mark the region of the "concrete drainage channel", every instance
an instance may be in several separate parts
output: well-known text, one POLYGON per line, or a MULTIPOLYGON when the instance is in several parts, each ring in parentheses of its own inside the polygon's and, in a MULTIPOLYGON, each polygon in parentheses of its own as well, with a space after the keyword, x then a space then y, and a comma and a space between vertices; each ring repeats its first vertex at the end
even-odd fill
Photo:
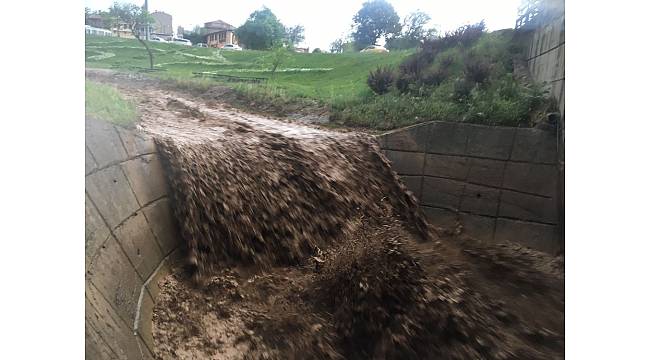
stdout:
POLYGON ((128 129, 87 118, 86 122, 85 209, 86 235, 85 245, 86 277, 86 357, 92 359, 153 359, 153 340, 151 330, 151 320, 154 303, 158 294, 157 279, 169 273, 171 266, 181 258, 180 237, 170 209, 167 184, 153 140, 135 129, 128 129))
MULTIPOLYGON (((169 190, 157 150, 152 139, 136 129, 127 129, 100 121, 86 119, 86 317, 86 357, 93 359, 153 359, 152 314, 159 293, 158 280, 170 273, 172 267, 183 259, 181 240, 168 197, 169 190)), ((439 227, 462 232, 486 242, 529 240, 524 244, 553 254, 564 247, 558 229, 559 216, 557 211, 558 177, 554 163, 556 155, 554 135, 540 130, 486 127, 473 125, 432 122, 403 129, 380 136, 380 145, 407 186, 418 198, 421 206, 433 224, 439 227)))
POLYGON ((560 225, 562 221, 562 205, 559 201, 564 191, 558 166, 558 144, 555 132, 531 128, 494 127, 460 123, 430 122, 412 126, 382 135, 378 139, 385 155, 390 159, 393 168, 420 201, 420 205, 432 224, 439 227, 456 230, 488 243, 513 242, 552 254, 563 251, 564 241, 560 225))

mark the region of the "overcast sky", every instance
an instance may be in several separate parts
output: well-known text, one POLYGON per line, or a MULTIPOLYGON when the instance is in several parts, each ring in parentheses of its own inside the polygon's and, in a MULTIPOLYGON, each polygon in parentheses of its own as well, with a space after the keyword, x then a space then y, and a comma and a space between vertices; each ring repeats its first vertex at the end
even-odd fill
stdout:
MULTIPOLYGON (((265 5, 271 9, 285 26, 301 24, 305 27, 305 40, 303 45, 312 49, 317 47, 328 49, 331 42, 349 32, 353 16, 361 7, 364 0, 327 0, 323 1, 299 0, 295 1, 283 0, 230 0, 226 1, 202 0, 149 0, 149 12, 158 10, 171 14, 174 32, 179 25, 189 29, 206 22, 220 19, 235 26, 242 25, 251 13, 265 5)), ((401 18, 411 12, 419 9, 429 14, 432 19, 429 26, 434 26, 444 32, 469 23, 474 23, 484 19, 490 31, 514 27, 520 0, 447 0, 443 1, 421 0, 389 0, 401 18)), ((114 0, 85 0, 85 6, 93 10, 107 10, 114 0)), ((145 0, 122 1, 142 5, 145 0)))

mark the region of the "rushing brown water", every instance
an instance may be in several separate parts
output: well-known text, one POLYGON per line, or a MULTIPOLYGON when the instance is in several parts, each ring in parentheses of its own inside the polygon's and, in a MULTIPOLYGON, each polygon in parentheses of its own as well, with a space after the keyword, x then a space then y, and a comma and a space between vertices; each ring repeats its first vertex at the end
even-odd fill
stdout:
POLYGON ((216 264, 227 261, 261 264, 295 264, 349 232, 351 221, 356 214, 377 215, 382 202, 389 202, 424 238, 428 237, 427 225, 419 213, 412 196, 408 194, 391 171, 374 140, 362 135, 295 131, 291 133, 261 131, 252 126, 237 125, 234 129, 224 128, 214 132, 215 136, 204 140, 180 141, 170 137, 158 139, 157 143, 166 162, 177 216, 180 221, 183 236, 188 246, 190 262, 197 266, 198 274, 206 274, 216 264))
POLYGON ((564 351, 564 277, 562 260, 511 244, 487 245, 453 236, 439 236, 432 232, 417 208, 415 199, 403 186, 371 137, 363 134, 333 132, 252 115, 182 93, 164 90, 155 84, 109 79, 139 103, 143 129, 154 135, 169 178, 174 209, 188 252, 189 268, 179 270, 158 283, 162 290, 154 312, 153 332, 158 359, 343 359, 561 359, 564 351))

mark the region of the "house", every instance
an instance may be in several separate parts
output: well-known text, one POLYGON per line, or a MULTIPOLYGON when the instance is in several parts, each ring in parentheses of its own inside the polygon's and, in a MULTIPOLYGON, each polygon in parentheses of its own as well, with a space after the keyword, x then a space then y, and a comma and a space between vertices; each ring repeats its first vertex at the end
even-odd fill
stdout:
POLYGON ((238 41, 234 33, 235 27, 221 20, 215 20, 217 21, 208 22, 204 24, 205 32, 206 30, 205 40, 206 44, 210 47, 221 48, 227 44, 238 44, 238 41))
MULTIPOLYGON (((121 38, 135 39, 136 37, 128 24, 124 22, 119 22, 113 26, 111 30, 114 36, 121 38)), ((136 32, 142 36, 140 37, 144 39, 147 31, 147 26, 141 26, 136 32)))
POLYGON ((150 14, 154 21, 151 32, 151 35, 160 37, 166 39, 170 40, 173 36, 172 16, 171 15, 161 11, 156 11, 150 14))
POLYGON ((106 24, 105 24, 104 20, 100 14, 91 14, 86 17, 86 25, 88 25, 94 28, 103 28, 103 29, 107 28, 106 24))
POLYGON ((115 24, 113 28, 111 30, 114 35, 120 38, 131 38, 131 39, 135 38, 135 37, 132 31, 128 25, 129 24, 123 23, 125 22, 121 22, 116 24, 115 24))

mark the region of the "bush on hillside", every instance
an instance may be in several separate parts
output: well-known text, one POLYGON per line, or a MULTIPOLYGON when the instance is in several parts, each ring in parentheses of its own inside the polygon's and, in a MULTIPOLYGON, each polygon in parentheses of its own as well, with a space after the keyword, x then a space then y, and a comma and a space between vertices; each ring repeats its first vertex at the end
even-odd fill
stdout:
POLYGON ((483 57, 473 56, 469 56, 465 61, 464 68, 463 72, 466 80, 474 83, 483 84, 487 80, 490 75, 491 71, 491 65, 489 61, 483 57))
POLYGON ((367 81, 369 86, 376 94, 380 95, 384 94, 388 92, 395 79, 394 73, 392 69, 388 67, 378 67, 375 71, 371 71, 368 77, 367 81))
POLYGON ((511 29, 489 33, 485 33, 485 23, 464 26, 439 38, 432 38, 424 41, 419 51, 404 59, 392 76, 379 72, 371 74, 367 82, 374 93, 382 96, 368 99, 362 104, 349 104, 347 109, 333 108, 333 118, 347 125, 357 125, 364 124, 385 129, 400 126, 406 122, 413 123, 432 120, 453 121, 465 121, 484 124, 517 126, 531 124, 533 118, 550 106, 548 96, 536 86, 518 82, 513 75, 515 59, 521 59, 523 48, 511 29), (392 82, 397 91, 393 93, 388 91, 392 82), (407 115, 415 118, 406 120, 407 115))

